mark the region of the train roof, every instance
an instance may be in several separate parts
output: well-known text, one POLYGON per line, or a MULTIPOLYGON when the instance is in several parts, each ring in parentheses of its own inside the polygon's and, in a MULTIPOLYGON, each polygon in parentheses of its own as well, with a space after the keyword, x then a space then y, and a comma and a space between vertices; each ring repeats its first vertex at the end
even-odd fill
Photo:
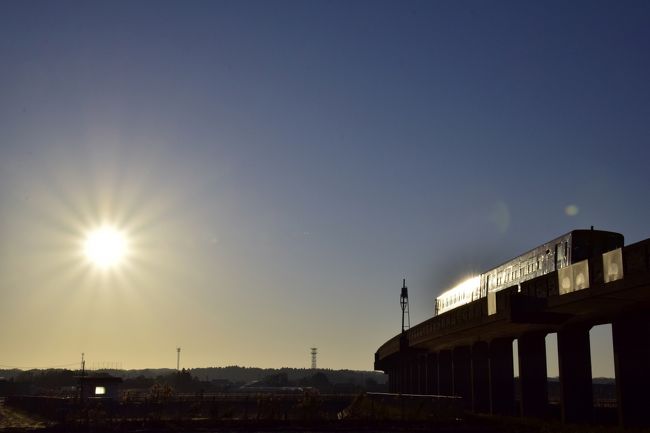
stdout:
POLYGON ((576 233, 583 233, 590 232, 588 233, 613 234, 623 236, 621 233, 609 231, 601 230, 595 230, 592 228, 590 229, 575 229, 568 232, 560 236, 554 238, 546 242, 539 244, 536 246, 503 262, 498 265, 491 268, 481 273, 481 275, 499 268, 515 260, 520 257, 528 254, 545 245, 552 244, 556 243, 558 241, 576 233))

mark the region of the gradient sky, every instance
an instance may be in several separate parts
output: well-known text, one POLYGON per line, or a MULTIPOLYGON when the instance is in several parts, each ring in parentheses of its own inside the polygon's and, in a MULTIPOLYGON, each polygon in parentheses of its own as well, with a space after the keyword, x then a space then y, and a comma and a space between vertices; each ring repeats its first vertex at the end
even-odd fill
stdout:
MULTIPOLYGON (((319 348, 319 367, 372 369, 375 349, 400 330, 399 288, 405 276, 410 290, 412 324, 431 318, 434 298, 452 284, 577 227, 621 231, 629 243, 650 237, 650 139, 650 2, 597 1, 218 1, 56 2, 0 1, 0 365, 26 367, 71 364, 85 351, 89 364, 120 361, 125 368, 175 367, 177 345, 182 347, 181 364, 187 367, 232 365, 308 367, 312 345, 319 348), (107 221, 129 232, 134 252, 125 267, 103 274, 87 266, 79 250, 85 231, 107 221)), ((594 375, 613 375, 607 330, 594 332, 594 375)))

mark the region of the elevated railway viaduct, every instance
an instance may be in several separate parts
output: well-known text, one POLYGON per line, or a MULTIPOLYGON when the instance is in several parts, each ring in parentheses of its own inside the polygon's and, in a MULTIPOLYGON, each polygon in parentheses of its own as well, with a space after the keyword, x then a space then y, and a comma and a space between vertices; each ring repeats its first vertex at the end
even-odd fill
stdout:
POLYGON ((392 338, 380 347, 375 355, 375 369, 388 373, 390 391, 397 393, 456 395, 463 397, 467 409, 479 413, 512 415, 518 412, 523 417, 546 417, 548 408, 545 336, 550 333, 557 333, 562 418, 564 422, 588 423, 592 421, 593 403, 589 330, 595 325, 611 323, 616 381, 618 416, 620 426, 650 426, 650 270, 650 238, 607 254, 592 257, 574 269, 566 268, 500 291, 496 293, 496 313, 488 315, 487 298, 482 298, 427 320, 392 338), (516 409, 513 364, 513 342, 516 338, 518 345, 520 399, 516 409))

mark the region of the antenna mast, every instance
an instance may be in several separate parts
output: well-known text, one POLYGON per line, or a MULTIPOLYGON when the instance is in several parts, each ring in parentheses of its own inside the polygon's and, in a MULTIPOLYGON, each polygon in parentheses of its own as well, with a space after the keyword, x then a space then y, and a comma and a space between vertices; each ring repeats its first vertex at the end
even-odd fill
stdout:
POLYGON ((180 356, 181 348, 179 347, 177 347, 177 371, 180 371, 180 356))
POLYGON ((403 285, 401 291, 400 300, 400 304, 402 311, 402 333, 403 333, 410 328, 410 319, 408 297, 408 289, 405 283, 405 277, 403 280, 403 285))

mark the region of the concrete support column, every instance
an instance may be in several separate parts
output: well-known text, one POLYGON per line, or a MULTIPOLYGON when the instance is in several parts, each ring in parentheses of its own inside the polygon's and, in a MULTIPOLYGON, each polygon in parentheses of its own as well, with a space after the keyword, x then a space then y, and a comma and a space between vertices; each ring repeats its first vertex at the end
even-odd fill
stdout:
POLYGON ((409 373, 408 369, 408 365, 404 356, 401 356, 399 367, 399 378, 398 393, 402 394, 407 392, 409 373))
POLYGON ((417 394, 419 390, 420 382, 420 378, 421 372, 419 358, 421 357, 418 355, 413 355, 411 358, 412 373, 411 378, 411 394, 417 394))
POLYGON ((401 387, 403 386, 403 382, 402 371, 401 365, 398 365, 394 367, 395 382, 394 391, 396 393, 400 393, 401 391, 401 387))
POLYGON ((648 393, 650 389, 650 317, 646 314, 637 313, 621 317, 612 322, 612 330, 619 420, 619 424, 624 427, 645 427, 650 426, 650 420, 648 403, 648 393))
POLYGON ((512 339, 495 339, 490 342, 489 347, 489 385, 490 407, 490 413, 497 415, 512 415, 514 408, 514 373, 513 360, 512 339))
POLYGON ((427 384, 426 393, 430 395, 438 395, 438 353, 428 353, 427 356, 427 384))
POLYGON ((418 358, 416 355, 412 355, 410 359, 411 372, 409 394, 417 394, 418 385, 419 371, 418 358))
POLYGON ((593 401, 592 378, 589 331, 590 327, 572 327, 560 330, 557 334, 562 413, 563 422, 568 423, 591 422, 593 415, 593 401))
POLYGON ((546 416, 548 403, 547 394, 547 376, 545 342, 545 333, 531 333, 524 335, 518 339, 518 353, 521 396, 521 416, 526 417, 542 417, 546 416))
POLYGON ((396 393, 400 393, 403 385, 403 378, 401 365, 399 365, 394 368, 395 382, 394 392, 396 393))
POLYGON ((419 390, 420 394, 427 394, 427 385, 429 382, 429 376, 431 373, 429 370, 429 353, 423 353, 420 357, 420 370, 422 374, 420 376, 420 388, 419 390))
POLYGON ((475 343, 472 347, 471 356, 471 373, 472 407, 473 412, 480 413, 486 413, 490 410, 489 397, 489 376, 488 353, 488 343, 484 341, 475 343))
POLYGON ((427 377, 429 373, 427 367, 428 367, 427 360, 427 353, 423 353, 418 356, 418 368, 419 372, 418 383, 418 388, 417 390, 418 394, 426 394, 427 382, 427 377))
POLYGON ((471 373, 471 352, 469 346, 460 346, 453 349, 453 394, 463 398, 463 406, 466 408, 471 408, 472 404, 471 373))
POLYGON ((439 351, 438 358, 438 389, 440 395, 453 395, 452 364, 452 355, 451 351, 447 350, 439 351))
POLYGON ((420 369, 418 355, 412 355, 410 358, 411 375, 410 378, 410 386, 409 393, 414 394, 418 394, 419 385, 419 381, 420 369))
POLYGON ((408 356, 404 356, 404 358, 402 361, 402 377, 403 377, 401 393, 404 394, 410 394, 411 390, 411 361, 408 356))
POLYGON ((411 354, 408 358, 409 377, 408 382, 408 386, 407 393, 412 394, 417 393, 418 381, 418 362, 417 355, 411 354))

